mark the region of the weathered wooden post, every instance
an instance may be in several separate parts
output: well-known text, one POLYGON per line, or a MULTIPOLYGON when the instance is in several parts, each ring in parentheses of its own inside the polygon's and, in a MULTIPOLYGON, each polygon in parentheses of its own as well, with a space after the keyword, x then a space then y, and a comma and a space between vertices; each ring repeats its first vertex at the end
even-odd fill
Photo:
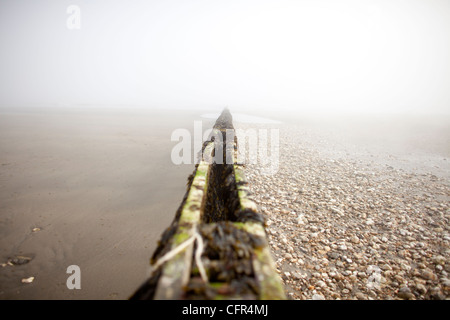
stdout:
POLYGON ((282 284, 269 251, 264 225, 264 218, 258 211, 255 203, 248 198, 250 192, 244 177, 243 167, 236 162, 238 146, 229 110, 225 109, 215 123, 210 139, 203 144, 201 160, 196 166, 193 174, 189 177, 187 191, 171 225, 165 230, 151 259, 152 274, 148 280, 132 295, 130 299, 286 299, 282 284))

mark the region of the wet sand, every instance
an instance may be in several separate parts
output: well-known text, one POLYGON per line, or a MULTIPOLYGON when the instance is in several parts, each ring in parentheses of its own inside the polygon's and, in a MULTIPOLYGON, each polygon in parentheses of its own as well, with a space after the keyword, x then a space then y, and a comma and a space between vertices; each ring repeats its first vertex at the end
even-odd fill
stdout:
MULTIPOLYGON (((194 120, 201 120, 198 112, 155 110, 151 111, 119 109, 95 109, 86 107, 65 109, 40 108, 0 110, 0 264, 0 299, 127 299, 148 275, 149 259, 163 230, 170 224, 186 190, 187 178, 194 168, 193 164, 173 165, 170 156, 172 147, 177 143, 170 140, 171 132, 178 128, 192 129, 194 120), (78 265, 81 270, 81 290, 70 290, 66 287, 67 269, 71 265, 78 265), (8 259, 17 255, 32 258, 28 263, 21 265, 7 265, 8 259), (21 279, 34 277, 33 283, 23 284, 21 279)), ((204 120, 204 130, 210 125, 208 120, 204 120)))

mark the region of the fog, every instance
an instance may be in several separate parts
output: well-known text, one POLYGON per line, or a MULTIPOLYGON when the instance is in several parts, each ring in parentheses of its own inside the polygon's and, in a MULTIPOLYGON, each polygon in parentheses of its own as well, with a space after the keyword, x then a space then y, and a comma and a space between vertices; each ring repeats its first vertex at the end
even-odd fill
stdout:
POLYGON ((446 0, 428 1, 288 1, 284 0, 270 1, 197 1, 144 1, 92 0, 86 1, 0 0, 0 102, 1 106, 30 105, 54 105, 139 106, 149 108, 221 108, 228 105, 232 110, 258 110, 275 108, 280 111, 363 112, 450 113, 450 2, 446 0))

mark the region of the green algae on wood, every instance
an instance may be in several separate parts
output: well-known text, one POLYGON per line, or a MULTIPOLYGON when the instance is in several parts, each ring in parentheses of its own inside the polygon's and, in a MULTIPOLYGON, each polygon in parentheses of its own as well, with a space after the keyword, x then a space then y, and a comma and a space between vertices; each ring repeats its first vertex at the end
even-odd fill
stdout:
MULTIPOLYGON (((202 160, 198 166, 187 197, 180 215, 178 228, 173 236, 171 249, 173 250, 182 243, 190 238, 194 233, 198 223, 200 222, 204 204, 204 200, 208 186, 207 182, 209 173, 209 165, 202 160)), ((155 292, 155 299, 179 299, 183 297, 183 293, 180 289, 186 285, 189 280, 191 269, 191 262, 194 249, 194 243, 192 243, 170 260, 163 265, 161 274, 158 282, 158 286, 155 292)), ((213 144, 211 143, 205 150, 205 154, 210 155, 212 150, 213 144)))
POLYGON ((253 261, 254 270, 260 284, 260 300, 282 300, 286 299, 284 291, 281 280, 276 270, 275 265, 271 256, 269 248, 266 246, 262 248, 255 250, 256 257, 253 261))

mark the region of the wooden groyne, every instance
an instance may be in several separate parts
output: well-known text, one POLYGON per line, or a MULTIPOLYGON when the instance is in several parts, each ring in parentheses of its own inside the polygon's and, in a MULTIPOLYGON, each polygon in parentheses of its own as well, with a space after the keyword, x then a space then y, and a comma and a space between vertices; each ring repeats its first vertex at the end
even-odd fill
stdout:
POLYGON ((258 299, 269 300, 286 298, 282 284, 269 251, 264 225, 264 218, 258 211, 255 203, 247 197, 250 193, 244 176, 243 167, 237 163, 238 142, 234 135, 234 128, 229 110, 225 109, 216 121, 209 139, 203 145, 200 161, 189 178, 187 191, 171 225, 165 230, 150 261, 152 272, 150 277, 129 299, 258 299))

